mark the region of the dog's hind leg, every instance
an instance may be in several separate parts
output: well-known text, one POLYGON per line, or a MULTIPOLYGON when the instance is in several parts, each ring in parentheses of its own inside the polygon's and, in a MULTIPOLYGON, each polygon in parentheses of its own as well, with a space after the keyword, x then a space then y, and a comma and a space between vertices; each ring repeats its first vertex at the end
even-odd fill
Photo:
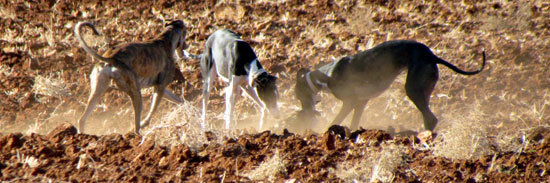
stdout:
POLYGON ((140 85, 137 75, 133 72, 120 69, 119 72, 126 72, 122 74, 115 71, 115 75, 114 79, 119 89, 120 89, 128 94, 132 102, 134 109, 134 133, 140 135, 140 125, 142 106, 142 98, 141 94, 140 85))
POLYGON ((358 101, 354 106, 354 112, 350 127, 350 130, 356 130, 358 127, 362 114, 364 111, 364 109, 368 101, 369 100, 365 100, 363 101, 358 101))
POLYGON ((424 123, 424 127, 426 130, 433 131, 438 121, 437 119, 429 107, 429 102, 431 94, 433 90, 438 79, 438 70, 436 64, 430 65, 419 66, 415 67, 409 69, 405 86, 406 92, 408 96, 413 102, 423 115, 424 123))
POLYGON ((203 89, 202 95, 203 93, 202 100, 202 108, 201 121, 202 119, 201 127, 203 130, 206 129, 206 114, 207 108, 210 92, 213 86, 213 82, 214 82, 217 75, 216 76, 216 71, 213 69, 208 69, 208 71, 203 71, 203 80, 204 84, 203 89))
POLYGON ((88 118, 95 108, 95 107, 99 101, 100 97, 104 95, 108 88, 109 77, 107 73, 106 73, 108 69, 105 69, 97 67, 96 68, 95 67, 90 75, 90 84, 91 88, 90 95, 88 99, 85 111, 82 115, 78 122, 78 129, 79 133, 83 133, 85 124, 85 122, 88 118))

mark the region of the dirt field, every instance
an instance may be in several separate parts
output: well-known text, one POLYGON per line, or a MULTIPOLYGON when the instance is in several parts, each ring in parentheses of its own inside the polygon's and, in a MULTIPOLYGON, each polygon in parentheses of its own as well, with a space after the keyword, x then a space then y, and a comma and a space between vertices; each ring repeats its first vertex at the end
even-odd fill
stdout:
MULTIPOLYGON (((191 1, 179 2, 166 0, 157 2, 109 1, 0 1, 0 180, 16 182, 116 182, 126 181, 253 182, 481 182, 550 182, 550 108, 550 3, 542 0, 527 1, 494 1, 479 3, 475 1, 332 1, 328 0, 286 1, 259 0, 255 1, 191 1), (221 130, 224 110, 223 84, 217 82, 211 98, 208 119, 211 123, 206 132, 200 130, 199 121, 202 84, 198 60, 186 59, 178 64, 187 81, 170 85, 170 89, 187 100, 186 104, 178 105, 163 101, 150 126, 143 129, 142 137, 130 134, 133 111, 127 95, 111 88, 91 116, 85 134, 77 134, 73 126, 83 111, 90 90, 88 76, 97 60, 93 60, 78 45, 71 30, 78 21, 92 21, 104 36, 94 36, 88 32, 83 36, 96 49, 102 52, 120 43, 150 39, 162 29, 163 19, 180 19, 186 22, 188 51, 194 54, 200 53, 207 37, 217 29, 226 28, 236 31, 253 46, 263 66, 278 77, 282 118, 269 120, 265 129, 257 129, 259 112, 252 102, 244 96, 237 104, 238 131, 221 130), (328 123, 342 106, 331 94, 322 93, 317 120, 310 122, 289 120, 299 109, 299 102, 294 96, 294 81, 297 70, 304 67, 313 68, 393 39, 412 39, 426 44, 439 56, 465 70, 475 70, 480 67, 481 50, 485 49, 488 59, 486 69, 478 75, 462 76, 443 66, 439 67, 440 77, 429 105, 440 121, 433 136, 422 133, 422 116, 403 91, 406 73, 401 74, 386 92, 369 102, 361 120, 362 130, 352 132, 341 126, 329 128, 328 123)), ((144 90, 144 111, 148 110, 152 90, 144 90)))

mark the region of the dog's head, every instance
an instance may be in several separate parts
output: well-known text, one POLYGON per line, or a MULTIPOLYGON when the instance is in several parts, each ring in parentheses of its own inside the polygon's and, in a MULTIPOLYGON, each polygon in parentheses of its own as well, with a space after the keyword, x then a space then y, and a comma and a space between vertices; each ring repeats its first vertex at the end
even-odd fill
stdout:
POLYGON ((180 59, 184 56, 183 50, 187 49, 187 45, 185 41, 186 32, 186 28, 184 22, 180 20, 173 20, 171 21, 166 21, 165 25, 164 26, 167 30, 171 31, 176 35, 172 35, 173 46, 174 45, 175 45, 175 49, 177 54, 180 59))
POLYGON ((276 83, 277 78, 272 75, 270 75, 266 72, 264 72, 259 75, 253 80, 252 87, 255 89, 258 96, 261 101, 266 107, 268 111, 276 116, 278 115, 278 104, 277 106, 278 93, 276 83))

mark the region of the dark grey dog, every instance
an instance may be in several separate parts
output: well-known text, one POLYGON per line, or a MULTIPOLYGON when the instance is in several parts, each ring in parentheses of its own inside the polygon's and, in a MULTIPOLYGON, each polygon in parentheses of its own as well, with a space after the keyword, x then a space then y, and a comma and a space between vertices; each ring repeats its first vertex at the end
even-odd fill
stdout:
POLYGON ((486 64, 485 54, 483 50, 483 62, 481 67, 478 71, 468 72, 459 69, 448 62, 434 55, 426 45, 414 41, 402 40, 396 40, 383 43, 373 48, 341 59, 323 66, 317 70, 311 71, 303 69, 298 72, 295 88, 295 93, 302 105, 302 111, 298 114, 309 116, 313 116, 315 112, 315 94, 322 90, 328 91, 343 102, 342 108, 333 121, 332 125, 339 124, 354 109, 354 113, 351 124, 351 129, 356 129, 367 101, 379 95, 387 89, 394 80, 406 68, 408 72, 405 87, 407 95, 421 112, 424 119, 424 128, 433 132, 438 120, 429 108, 429 100, 438 78, 438 69, 437 64, 442 64, 460 74, 471 75, 481 72, 486 64))
POLYGON ((242 40, 238 34, 226 29, 221 29, 212 34, 206 41, 204 52, 199 55, 188 55, 192 58, 200 58, 201 67, 204 84, 202 106, 202 126, 204 129, 206 122, 206 113, 209 94, 213 83, 218 75, 225 82, 230 84, 225 90, 226 103, 225 118, 225 128, 228 129, 233 125, 233 116, 236 100, 241 94, 241 89, 257 103, 261 108, 261 117, 259 127, 261 130, 265 116, 265 110, 277 116, 278 112, 277 101, 278 95, 276 83, 276 77, 269 74, 264 70, 252 48, 248 43, 242 40))

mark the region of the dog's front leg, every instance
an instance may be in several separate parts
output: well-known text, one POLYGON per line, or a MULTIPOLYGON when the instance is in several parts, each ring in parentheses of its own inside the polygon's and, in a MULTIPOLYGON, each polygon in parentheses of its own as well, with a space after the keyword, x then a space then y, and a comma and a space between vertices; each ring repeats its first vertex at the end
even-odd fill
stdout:
POLYGON ((267 109, 264 107, 262 107, 260 112, 261 114, 259 123, 259 127, 258 130, 262 130, 263 124, 265 120, 266 116, 265 114, 267 109))
POLYGON ((155 86, 155 91, 153 94, 151 106, 149 112, 146 117, 141 124, 141 128, 142 127, 149 125, 152 117, 152 115, 156 110, 164 94, 165 88, 164 86, 155 86))
POLYGON ((331 124, 331 126, 334 125, 339 125, 351 111, 353 109, 354 105, 349 105, 352 104, 352 103, 344 101, 341 109, 337 115, 334 119, 331 124))
POLYGON ((250 98, 258 105, 262 108, 266 108, 265 107, 261 101, 260 100, 257 93, 256 92, 253 88, 248 85, 247 85, 243 87, 241 87, 250 98))
POLYGON ((236 100, 240 95, 239 83, 241 82, 241 77, 237 76, 233 76, 228 87, 225 88, 226 107, 225 114, 225 128, 230 130, 231 126, 235 127, 236 126, 233 120, 234 112, 234 107, 236 103, 236 100))
POLYGON ((265 114, 267 109, 266 108, 262 102, 260 100, 257 93, 253 88, 248 85, 244 87, 242 87, 242 88, 249 97, 253 99, 256 104, 259 105, 261 109, 260 112, 261 115, 259 123, 259 128, 257 129, 261 130, 263 126, 263 122, 265 121, 266 116, 265 114))
POLYGON ((350 127, 350 130, 356 130, 358 127, 360 120, 361 117, 365 107, 368 101, 369 100, 364 100, 366 101, 358 101, 355 105, 353 111, 354 109, 354 112, 350 127))

